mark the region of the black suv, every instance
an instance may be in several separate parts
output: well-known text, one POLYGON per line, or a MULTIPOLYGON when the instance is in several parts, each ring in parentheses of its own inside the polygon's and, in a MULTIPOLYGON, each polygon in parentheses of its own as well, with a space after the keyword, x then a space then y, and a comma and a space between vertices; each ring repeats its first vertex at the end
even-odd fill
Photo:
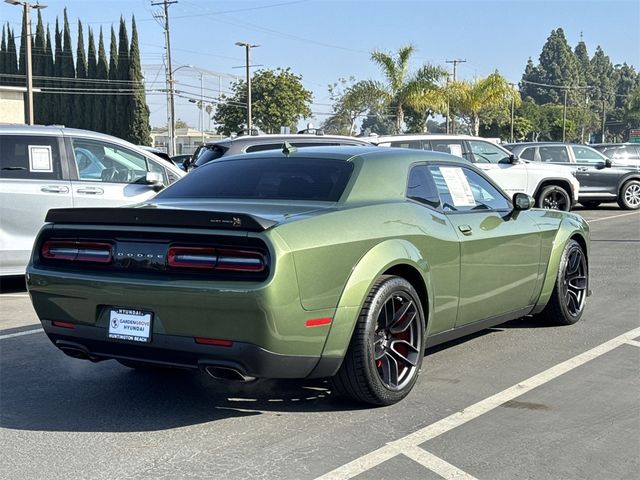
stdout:
POLYGON ((632 166, 612 165, 611 160, 591 147, 580 144, 569 144, 553 142, 539 142, 535 143, 524 143, 504 145, 520 158, 536 162, 544 162, 575 167, 575 175, 580 183, 579 202, 587 208, 596 208, 600 203, 616 201, 621 208, 634 210, 640 208, 640 166, 632 166))

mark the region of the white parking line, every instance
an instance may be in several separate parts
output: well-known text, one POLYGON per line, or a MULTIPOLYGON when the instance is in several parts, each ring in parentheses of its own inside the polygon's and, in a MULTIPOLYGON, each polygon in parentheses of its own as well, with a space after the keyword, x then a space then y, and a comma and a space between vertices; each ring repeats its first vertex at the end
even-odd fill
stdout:
POLYGON ((6 294, 0 294, 0 299, 6 297, 11 297, 26 298, 29 296, 28 293, 18 294, 10 294, 4 293, 6 294))
MULTIPOLYGON (((519 383, 428 426, 397 440, 331 471, 321 476, 316 480, 335 480, 350 479, 376 466, 405 451, 415 453, 419 445, 456 428, 498 407, 508 401, 516 398, 622 345, 631 341, 640 335, 640 327, 632 330, 552 367, 519 383)), ((435 470, 438 466, 434 459, 441 460, 427 453, 430 466, 424 465, 441 475, 439 471, 435 470)), ((449 476, 445 478, 473 478, 449 476)), ((466 474, 451 466, 462 474, 466 474)), ((450 465, 443 461, 445 465, 450 465)))
POLYGON ((417 446, 411 446, 413 447, 404 448, 400 453, 408 457, 447 480, 476 480, 476 478, 461 470, 440 458, 425 450, 417 446))
POLYGON ((610 216, 592 220, 587 220, 588 225, 589 224, 601 221, 632 215, 635 215, 640 214, 640 212, 629 212, 631 213, 627 213, 616 215, 610 216))
POLYGON ((35 329, 24 331, 18 332, 10 334, 0 335, 0 340, 27 335, 43 332, 43 328, 37 328, 39 329, 35 329))
POLYGON ((640 341, 632 340, 630 340, 626 342, 627 344, 632 345, 638 347, 640 347, 640 341))

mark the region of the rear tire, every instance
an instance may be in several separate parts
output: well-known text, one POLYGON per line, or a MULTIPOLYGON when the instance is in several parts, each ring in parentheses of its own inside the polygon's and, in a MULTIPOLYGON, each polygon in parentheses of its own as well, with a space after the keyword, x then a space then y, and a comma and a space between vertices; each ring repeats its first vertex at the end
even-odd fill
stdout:
POLYGON ((635 210, 640 208, 640 181, 636 180, 630 180, 623 185, 620 192, 617 202, 621 208, 631 210, 635 210))
POLYGON ((382 276, 373 286, 367 298, 357 321, 347 353, 339 370, 331 380, 333 391, 340 395, 357 401, 381 406, 394 404, 407 396, 416 382, 423 359, 425 323, 421 304, 418 294, 409 282, 403 278, 395 276, 382 276))
POLYGON ((586 208, 590 209, 594 209, 598 207, 601 203, 600 201, 580 201, 581 204, 586 208))
POLYGON ((583 313, 588 289, 588 266, 586 257, 580 244, 574 240, 569 240, 566 245, 560 262, 557 278, 552 294, 544 310, 537 316, 547 324, 560 325, 570 325, 576 323, 581 317, 583 313))
POLYGON ((571 198, 565 189, 557 185, 546 185, 539 193, 536 200, 536 205, 538 208, 559 210, 562 211, 571 211, 571 198))

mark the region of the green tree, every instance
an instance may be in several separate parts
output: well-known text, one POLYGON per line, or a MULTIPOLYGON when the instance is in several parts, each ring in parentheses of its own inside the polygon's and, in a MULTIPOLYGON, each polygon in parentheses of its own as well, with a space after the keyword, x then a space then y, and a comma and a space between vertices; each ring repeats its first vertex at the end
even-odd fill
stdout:
MULTIPOLYGON (((50 80, 54 77, 55 73, 54 59, 52 46, 51 35, 49 25, 47 25, 45 45, 44 75, 47 79, 47 85, 56 85, 50 80)), ((50 124, 54 123, 55 94, 43 94, 42 104, 43 102, 43 118, 42 123, 46 124, 50 124)))
MULTIPOLYGON (((3 23, 1 32, 0 43, 0 75, 6 74, 7 54, 7 48, 6 39, 5 26, 3 23)), ((4 79, 0 77, 0 85, 3 85, 4 79)))
POLYGON ((617 65, 614 67, 616 80, 615 91, 616 95, 615 104, 615 108, 623 108, 628 98, 636 88, 640 87, 640 75, 636 72, 634 68, 624 63, 621 65, 617 65))
POLYGON ((377 87, 368 81, 355 82, 355 78, 351 77, 347 79, 342 78, 337 82, 329 86, 329 90, 330 98, 333 103, 333 114, 323 124, 323 129, 329 133, 349 135, 353 135, 355 130, 356 121, 368 111, 372 109, 384 109, 377 87))
MULTIPOLYGON (((129 43, 125 20, 121 16, 119 25, 118 46, 117 77, 118 80, 116 89, 124 91, 122 93, 126 93, 130 88, 130 72, 129 43)), ((130 99, 128 94, 121 94, 114 97, 116 105, 116 118, 114 135, 121 138, 126 138, 128 129, 128 123, 131 115, 130 108, 130 99)))
MULTIPOLYGON (((115 90, 118 83, 118 50, 115 33, 112 25, 111 29, 110 44, 110 52, 108 74, 108 78, 110 82, 108 86, 111 91, 115 90)), ((105 121, 104 132, 113 135, 117 135, 117 124, 118 122, 116 105, 117 101, 117 96, 108 94, 108 98, 104 100, 105 104, 105 121)))
POLYGON ((52 95, 52 105, 51 116, 52 123, 62 124, 66 121, 61 114, 61 105, 63 101, 64 95, 60 89, 64 87, 64 81, 60 79, 63 75, 62 68, 63 63, 62 58, 63 54, 62 39, 62 32, 60 31, 58 18, 56 16, 54 39, 55 56, 54 59, 54 73, 53 75, 57 80, 53 83, 53 87, 57 89, 57 93, 52 95))
POLYGON ((91 96, 85 90, 91 89, 90 84, 85 81, 88 75, 87 71, 88 67, 84 46, 83 29, 81 21, 78 19, 78 34, 76 60, 76 77, 78 81, 73 85, 80 91, 74 95, 73 117, 71 125, 79 128, 90 129, 90 118, 87 114, 86 107, 86 98, 91 96))
POLYGON ((90 27, 88 33, 87 67, 87 79, 91 81, 86 82, 88 87, 93 93, 84 96, 84 108, 86 123, 85 128, 92 130, 96 130, 97 123, 96 118, 94 113, 96 101, 100 95, 97 94, 98 84, 95 80, 97 80, 97 62, 94 35, 93 31, 90 27))
POLYGON ((395 115, 386 114, 386 110, 381 110, 373 109, 368 112, 361 125, 361 135, 367 136, 371 134, 384 135, 394 134, 396 128, 395 115))
MULTIPOLYGON (((63 14, 64 18, 63 31, 63 42, 60 74, 64 92, 74 88, 75 84, 75 70, 73 58, 73 49, 66 7, 63 14)), ((75 95, 67 93, 64 93, 62 96, 59 113, 61 123, 65 125, 74 125, 75 123, 73 107, 74 103, 75 95)))
POLYGON ((18 73, 18 59, 14 33, 7 23, 7 54, 5 58, 6 63, 5 68, 5 72, 8 78, 7 83, 9 85, 20 85, 23 83, 16 76, 18 73))
MULTIPOLYGON (((273 70, 258 70, 254 75, 252 81, 252 112, 254 125, 268 133, 279 132, 281 125, 296 130, 298 120, 311 117, 310 104, 312 100, 312 93, 304 88, 301 82, 302 77, 294 74, 288 69, 279 69, 273 70)), ((241 130, 246 123, 246 108, 247 90, 245 82, 241 80, 232 85, 233 96, 223 96, 217 108, 214 120, 219 125, 218 132, 227 135, 241 130)))
MULTIPOLYGON (((45 76, 46 60, 46 41, 44 27, 41 12, 38 8, 35 38, 33 45, 32 58, 33 78, 33 86, 37 88, 47 84, 41 79, 37 77, 45 76)), ((44 119, 44 113, 46 108, 45 101, 45 94, 35 92, 33 95, 34 101, 34 117, 35 123, 42 124, 44 119)))
MULTIPOLYGON (((98 89, 108 88, 107 82, 109 78, 109 70, 104 43, 103 32, 101 27, 99 32, 98 53, 98 58, 96 74, 96 79, 100 82, 96 83, 98 89)), ((93 115, 94 122, 93 126, 93 130, 106 133, 108 132, 106 125, 106 105, 112 102, 107 102, 105 95, 96 95, 94 100, 93 115)))
POLYGON ((140 60, 140 54, 138 42, 138 35, 135 21, 135 17, 132 17, 132 33, 131 46, 129 54, 130 69, 129 76, 132 83, 133 95, 124 97, 128 99, 130 103, 127 109, 129 113, 127 121, 128 129, 124 138, 132 143, 140 145, 151 145, 149 117, 150 113, 146 100, 144 86, 144 82, 140 60))
POLYGON ((395 109, 395 133, 401 133, 404 125, 404 117, 405 107, 409 106, 417 110, 442 110, 444 101, 443 92, 438 83, 446 76, 446 72, 439 67, 425 64, 412 75, 409 71, 409 61, 416 49, 410 45, 400 48, 396 54, 390 54, 375 50, 371 55, 371 60, 379 66, 385 78, 385 83, 370 81, 368 88, 375 89, 385 105, 392 105, 395 109))

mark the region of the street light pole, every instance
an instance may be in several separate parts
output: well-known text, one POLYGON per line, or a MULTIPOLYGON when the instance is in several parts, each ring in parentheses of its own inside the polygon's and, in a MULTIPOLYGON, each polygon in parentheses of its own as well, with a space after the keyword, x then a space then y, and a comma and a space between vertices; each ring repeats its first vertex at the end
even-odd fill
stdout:
POLYGON ((566 118, 567 102, 567 98, 568 90, 569 89, 565 88, 564 93, 564 97, 563 118, 563 125, 562 142, 565 142, 566 134, 566 118))
POLYGON ((251 87, 250 64, 250 52, 251 48, 255 48, 260 45, 251 44, 244 42, 236 42, 235 45, 245 47, 246 55, 246 72, 247 94, 247 124, 248 134, 251 135, 252 129, 252 114, 251 87))
POLYGON ((26 110, 27 124, 32 125, 34 124, 33 91, 32 55, 31 42, 31 33, 30 10, 31 8, 38 9, 43 9, 47 7, 47 5, 37 3, 33 5, 28 3, 27 1, 22 2, 18 0, 5 0, 5 2, 14 5, 22 5, 24 9, 23 16, 23 24, 25 35, 21 40, 25 46, 26 60, 26 66, 25 70, 26 76, 27 102, 26 110))

